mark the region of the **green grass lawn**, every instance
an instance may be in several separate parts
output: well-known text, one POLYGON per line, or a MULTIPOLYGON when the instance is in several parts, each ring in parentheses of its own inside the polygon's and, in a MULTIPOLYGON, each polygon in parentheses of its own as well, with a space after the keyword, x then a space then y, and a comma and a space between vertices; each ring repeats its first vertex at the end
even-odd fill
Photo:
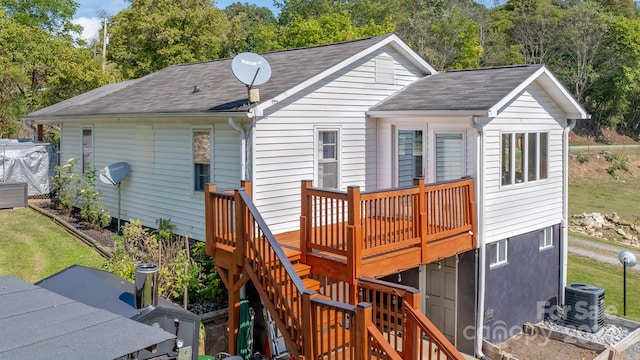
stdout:
POLYGON ((49 219, 26 208, 0 210, 0 276, 13 275, 25 281, 32 283, 55 273, 71 265, 76 264, 92 267, 100 267, 105 260, 97 252, 76 238, 69 234, 49 219))
MULTIPOLYGON (((567 284, 578 282, 598 286, 605 289, 605 301, 606 313, 623 318, 623 267, 600 263, 594 260, 569 253, 567 284)), ((627 269, 627 314, 626 318, 635 321, 640 321, 640 272, 633 270, 627 269)))
POLYGON ((635 223, 640 215, 640 194, 638 190, 640 186, 637 182, 633 181, 623 182, 610 181, 585 184, 570 184, 569 189, 569 210, 570 214, 574 214, 599 212, 605 214, 616 212, 621 218, 635 223))

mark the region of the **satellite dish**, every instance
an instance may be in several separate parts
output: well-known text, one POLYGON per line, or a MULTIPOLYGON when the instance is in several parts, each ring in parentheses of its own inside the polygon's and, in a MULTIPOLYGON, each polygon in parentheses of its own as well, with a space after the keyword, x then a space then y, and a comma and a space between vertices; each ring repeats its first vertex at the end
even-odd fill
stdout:
POLYGON ((619 254, 619 260, 622 264, 630 267, 634 267, 637 263, 637 260, 634 254, 629 251, 624 250, 626 251, 621 251, 619 254))
POLYGON ((241 53, 235 56, 232 62, 232 72, 238 80, 250 87, 260 85, 266 83, 269 79, 271 75, 271 68, 266 59, 257 54, 247 52, 241 53))
POLYGON ((117 162, 106 167, 99 171, 99 177, 102 182, 106 184, 117 185, 125 179, 129 172, 130 167, 128 163, 124 162, 117 162))
POLYGON ((103 183, 108 184, 115 185, 118 192, 118 214, 117 231, 119 235, 120 229, 121 220, 120 216, 121 210, 121 194, 120 183, 125 179, 129 172, 130 168, 129 164, 126 162, 118 162, 110 165, 100 170, 99 174, 99 178, 103 183))

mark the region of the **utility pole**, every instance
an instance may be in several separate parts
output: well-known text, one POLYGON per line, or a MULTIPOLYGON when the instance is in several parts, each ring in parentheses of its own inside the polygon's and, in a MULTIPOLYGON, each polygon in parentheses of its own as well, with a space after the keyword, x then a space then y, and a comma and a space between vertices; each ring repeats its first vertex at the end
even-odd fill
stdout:
POLYGON ((98 12, 101 17, 102 17, 103 23, 103 35, 102 62, 102 68, 103 72, 106 71, 106 48, 108 36, 108 32, 107 28, 108 18, 106 11, 104 9, 100 9, 98 12))

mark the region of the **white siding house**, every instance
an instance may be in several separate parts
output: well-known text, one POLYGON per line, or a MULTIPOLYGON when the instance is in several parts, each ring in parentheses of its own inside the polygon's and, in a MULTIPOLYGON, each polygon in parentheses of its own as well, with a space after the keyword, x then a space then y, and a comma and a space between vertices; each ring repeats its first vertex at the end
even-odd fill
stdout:
MULTIPOLYGON (((475 184, 478 248, 412 270, 423 297, 435 299, 434 279, 445 279, 443 287, 454 294, 441 308, 442 315, 425 311, 462 350, 478 353, 486 326, 494 327, 501 321, 511 327, 535 320, 537 302, 562 302, 562 291, 566 277, 567 162, 568 134, 576 119, 587 119, 587 114, 543 64, 438 72, 393 34, 348 42, 262 54, 271 65, 272 79, 259 87, 261 101, 249 104, 246 87, 232 76, 230 59, 170 67, 136 80, 108 85, 28 115, 25 120, 41 124, 61 124, 61 159, 78 158, 93 162, 98 169, 115 162, 127 161, 132 171, 122 185, 122 219, 140 219, 145 226, 156 227, 158 219, 171 219, 177 233, 201 240, 205 238, 203 182, 215 183, 220 189, 238 187, 241 180, 252 180, 252 200, 274 234, 299 229, 301 180, 313 180, 314 186, 342 190, 355 185, 366 191, 410 185, 413 179, 422 176, 427 184, 469 177, 475 184), (538 247, 539 236, 552 236, 551 246, 538 247), (475 338, 464 337, 464 328, 474 328, 475 338)), ((112 185, 97 184, 107 208, 116 217, 117 194, 112 185)), ((502 340, 488 336, 489 342, 502 340)))

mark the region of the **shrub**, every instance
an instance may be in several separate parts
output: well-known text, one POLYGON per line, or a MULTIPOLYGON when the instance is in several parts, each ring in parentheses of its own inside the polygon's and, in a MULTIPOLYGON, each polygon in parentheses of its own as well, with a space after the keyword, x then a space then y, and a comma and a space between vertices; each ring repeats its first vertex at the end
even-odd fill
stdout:
POLYGON ((617 176, 618 171, 621 170, 628 172, 630 171, 629 166, 629 159, 627 156, 620 154, 607 153, 605 155, 607 161, 612 164, 607 168, 607 172, 612 176, 617 176))
POLYGON ((577 161, 582 164, 583 164, 589 161, 590 159, 590 157, 588 153, 580 153, 578 154, 577 155, 577 161))
POLYGON ((206 255, 204 243, 199 242, 194 245, 190 251, 187 237, 180 237, 173 234, 174 227, 168 219, 158 219, 159 229, 152 231, 142 226, 140 220, 132 220, 122 228, 122 235, 116 237, 112 258, 104 265, 107 270, 131 281, 135 281, 135 268, 137 264, 152 262, 159 264, 158 283, 159 294, 164 297, 176 302, 183 302, 185 294, 183 290, 188 289, 188 294, 192 301, 198 301, 206 299, 214 299, 223 292, 222 285, 213 265, 213 259, 206 255))
POLYGON ((99 194, 95 189, 95 180, 96 170, 93 164, 89 164, 87 171, 83 178, 75 172, 75 166, 78 160, 73 158, 68 160, 64 166, 56 166, 55 173, 51 186, 53 195, 52 200, 53 205, 58 209, 70 214, 77 204, 80 208, 79 214, 81 219, 86 221, 95 227, 107 227, 111 222, 111 216, 106 211, 99 194))
POLYGON ((111 218, 110 214, 106 212, 105 208, 101 200, 99 192, 95 190, 95 180, 96 170, 94 165, 90 163, 84 177, 84 181, 78 195, 80 206, 80 218, 86 221, 96 228, 108 226, 111 222, 111 218))
POLYGON ((70 214, 73 209, 76 196, 80 182, 80 177, 75 172, 75 164, 77 163, 77 159, 71 158, 62 166, 55 166, 55 175, 52 181, 51 187, 52 189, 52 204, 58 209, 70 214))

